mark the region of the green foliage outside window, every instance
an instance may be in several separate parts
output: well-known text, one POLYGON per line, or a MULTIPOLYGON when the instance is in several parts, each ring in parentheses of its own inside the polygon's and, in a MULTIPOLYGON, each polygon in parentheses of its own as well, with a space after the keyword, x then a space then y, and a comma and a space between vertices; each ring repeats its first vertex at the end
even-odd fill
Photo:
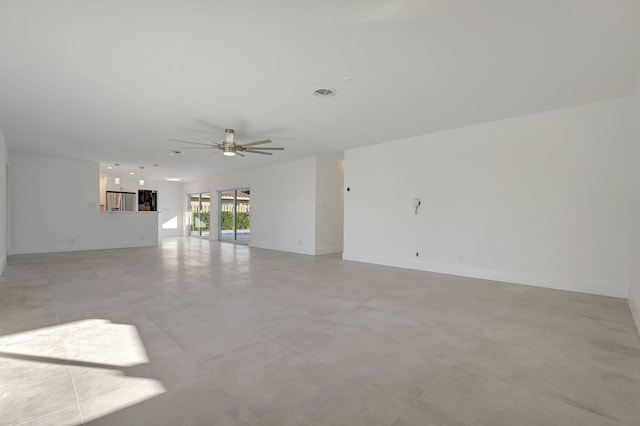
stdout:
POLYGON ((202 230, 210 230, 210 212, 202 212, 201 217, 201 221, 200 223, 199 221, 198 212, 192 212, 191 230, 194 231, 198 230, 198 227, 199 223, 201 224, 202 230))
MULTIPOLYGON (((197 212, 192 212, 191 230, 195 231, 199 229, 199 225, 201 225, 202 230, 210 230, 210 212, 202 212, 201 221, 199 221, 198 214, 197 212)), ((250 213, 246 212, 239 212, 237 215, 237 229, 250 229, 250 213)), ((226 212, 222 212, 222 230, 233 230, 233 213, 225 211, 226 212)))
MULTIPOLYGON (((250 229, 250 214, 247 212, 238 212, 237 215, 237 229, 250 229)), ((223 211, 222 213, 221 230, 233 230, 233 212, 223 211)))

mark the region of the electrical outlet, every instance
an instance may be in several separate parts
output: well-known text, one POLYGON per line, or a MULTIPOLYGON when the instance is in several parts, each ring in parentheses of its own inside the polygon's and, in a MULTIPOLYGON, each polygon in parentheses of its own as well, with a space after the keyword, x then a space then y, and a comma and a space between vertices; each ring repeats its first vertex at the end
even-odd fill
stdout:
POLYGON ((460 254, 458 256, 458 262, 459 264, 463 264, 464 262, 464 255, 460 254))
POLYGON ((416 252, 415 256, 418 257, 419 257, 419 252, 416 252))

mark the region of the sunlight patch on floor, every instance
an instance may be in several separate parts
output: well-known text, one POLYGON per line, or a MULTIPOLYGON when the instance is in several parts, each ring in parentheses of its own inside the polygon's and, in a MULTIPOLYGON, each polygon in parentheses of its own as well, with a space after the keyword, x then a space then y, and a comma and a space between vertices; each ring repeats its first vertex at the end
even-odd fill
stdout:
POLYGON ((73 397, 80 388, 88 398, 85 402, 88 411, 83 413, 85 421, 98 418, 166 392, 164 385, 158 380, 131 373, 151 362, 135 325, 118 324, 102 319, 88 319, 69 323, 0 336, 0 412, 11 407, 13 413, 24 413, 19 418, 5 419, 17 423, 34 419, 42 415, 78 403, 73 397), (65 400, 58 397, 61 393, 69 395, 65 400), (20 405, 23 409, 15 410, 20 405))

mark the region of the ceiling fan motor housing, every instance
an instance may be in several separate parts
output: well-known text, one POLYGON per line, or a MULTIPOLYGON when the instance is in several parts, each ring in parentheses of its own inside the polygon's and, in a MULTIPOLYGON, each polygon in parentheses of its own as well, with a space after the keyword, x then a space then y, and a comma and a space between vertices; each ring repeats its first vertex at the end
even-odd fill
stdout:
POLYGON ((234 130, 232 129, 225 129, 225 142, 227 143, 231 143, 231 145, 234 141, 234 130))

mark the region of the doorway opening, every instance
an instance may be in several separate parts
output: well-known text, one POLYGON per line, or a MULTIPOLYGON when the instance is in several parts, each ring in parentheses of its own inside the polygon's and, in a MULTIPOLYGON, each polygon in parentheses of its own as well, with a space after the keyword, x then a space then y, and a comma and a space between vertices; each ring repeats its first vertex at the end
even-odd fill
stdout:
POLYGON ((220 240, 248 244, 250 239, 250 188, 238 188, 224 191, 219 191, 219 222, 218 231, 220 240))
POLYGON ((189 220, 189 236, 203 237, 208 238, 210 234, 211 225, 210 218, 211 200, 210 193, 196 193, 188 195, 190 209, 189 220))

